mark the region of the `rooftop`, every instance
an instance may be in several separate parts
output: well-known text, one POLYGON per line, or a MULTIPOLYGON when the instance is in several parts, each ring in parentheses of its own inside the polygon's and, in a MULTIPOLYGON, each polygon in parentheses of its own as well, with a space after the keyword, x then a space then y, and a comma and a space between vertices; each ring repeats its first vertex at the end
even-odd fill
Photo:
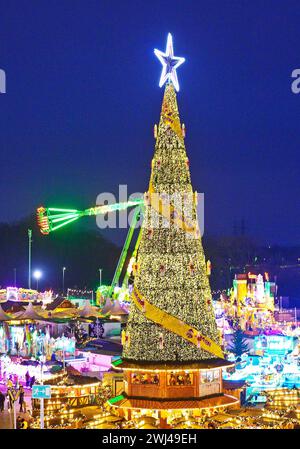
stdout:
POLYGON ((237 398, 230 396, 224 395, 220 395, 212 397, 208 397, 201 399, 192 399, 156 400, 136 398, 129 398, 121 395, 116 397, 109 400, 110 405, 117 407, 130 409, 159 410, 191 409, 195 409, 212 408, 229 406, 235 404, 239 402, 237 398))

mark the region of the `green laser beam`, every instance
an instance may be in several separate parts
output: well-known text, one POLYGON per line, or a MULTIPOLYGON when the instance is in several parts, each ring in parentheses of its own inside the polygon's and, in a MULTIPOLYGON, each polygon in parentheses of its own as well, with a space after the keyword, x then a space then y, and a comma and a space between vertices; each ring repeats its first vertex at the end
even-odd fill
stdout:
POLYGON ((77 216, 73 218, 54 227, 52 227, 51 231, 54 231, 74 221, 79 219, 80 217, 81 216, 77 216))

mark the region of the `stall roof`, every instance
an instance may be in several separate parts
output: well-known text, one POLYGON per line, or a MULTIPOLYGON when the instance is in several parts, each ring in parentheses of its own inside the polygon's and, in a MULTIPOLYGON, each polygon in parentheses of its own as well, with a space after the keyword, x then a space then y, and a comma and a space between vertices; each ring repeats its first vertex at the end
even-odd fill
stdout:
POLYGON ((37 320, 41 321, 45 320, 45 318, 37 313, 32 303, 30 302, 26 308, 25 311, 21 312, 19 312, 15 315, 15 319, 20 320, 37 320))
POLYGON ((97 339, 99 340, 94 340, 89 342, 87 346, 84 348, 80 349, 80 351, 88 352, 92 352, 98 354, 108 355, 115 356, 119 356, 122 352, 122 345, 119 343, 106 340, 102 339, 97 339))
POLYGON ((64 308, 68 309, 71 308, 75 308, 75 306, 72 302, 65 298, 60 296, 56 297, 51 303, 47 305, 46 310, 52 311, 56 309, 57 308, 64 308))
POLYGON ((121 305, 119 301, 120 300, 115 300, 110 310, 110 314, 113 315, 117 316, 120 315, 128 315, 128 311, 125 310, 121 305))
POLYGON ((26 307, 28 304, 28 302, 20 301, 7 301, 4 303, 2 303, 2 309, 6 312, 10 313, 14 313, 22 311, 24 311, 26 307))
POLYGON ((125 396, 121 395, 114 398, 112 398, 108 401, 112 406, 131 409, 160 410, 190 409, 200 409, 207 408, 228 406, 237 403, 237 399, 230 396, 222 395, 214 397, 202 399, 182 399, 184 400, 176 399, 172 400, 172 399, 163 400, 151 399, 128 398, 125 396))
POLYGON ((84 318, 94 317, 99 318, 103 318, 103 314, 100 311, 100 309, 94 306, 91 306, 89 302, 82 307, 78 310, 79 313, 79 317, 84 318))
POLYGON ((0 305, 0 321, 9 321, 13 319, 13 317, 7 314, 0 305))
POLYGON ((223 380, 223 388, 226 390, 233 390, 242 389, 245 385, 246 384, 244 380, 233 381, 229 380, 223 380))

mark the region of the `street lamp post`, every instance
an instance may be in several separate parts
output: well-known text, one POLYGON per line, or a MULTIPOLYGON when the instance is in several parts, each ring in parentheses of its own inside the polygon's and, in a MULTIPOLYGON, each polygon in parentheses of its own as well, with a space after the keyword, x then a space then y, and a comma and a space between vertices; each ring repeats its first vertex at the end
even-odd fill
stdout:
MULTIPOLYGON (((40 401, 40 428, 43 429, 44 429, 44 398, 41 398, 40 401)), ((41 375, 40 384, 43 385, 43 367, 46 360, 46 356, 45 355, 41 355, 43 356, 40 356, 41 375)))
POLYGON ((16 422, 16 408, 17 394, 16 392, 14 396, 13 407, 13 413, 14 429, 18 428, 17 427, 16 422))
POLYGON ((35 270, 33 274, 33 275, 36 280, 36 288, 38 292, 38 286, 39 280, 40 280, 42 276, 42 272, 39 270, 35 270))
POLYGON ((65 371, 66 367, 65 356, 66 342, 64 334, 63 333, 61 340, 62 344, 62 348, 63 364, 63 371, 65 371))
POLYGON ((28 229, 28 288, 31 289, 31 255, 32 237, 32 230, 30 229, 28 229))
POLYGON ((101 288, 102 284, 102 268, 99 268, 99 285, 101 288))
POLYGON ((65 289, 65 273, 66 267, 63 267, 62 270, 62 277, 63 291, 63 295, 64 297, 65 289))

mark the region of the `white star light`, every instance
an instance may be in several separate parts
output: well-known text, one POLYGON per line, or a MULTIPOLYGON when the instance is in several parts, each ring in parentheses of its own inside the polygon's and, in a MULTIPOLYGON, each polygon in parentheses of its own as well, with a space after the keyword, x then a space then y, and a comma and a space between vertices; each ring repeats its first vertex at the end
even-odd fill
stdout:
POLYGON ((156 49, 154 51, 155 54, 163 66, 163 67, 160 79, 159 86, 162 87, 167 80, 170 80, 173 84, 176 90, 179 91, 179 85, 176 70, 184 61, 185 63, 185 58, 179 57, 174 56, 173 44, 172 35, 169 33, 168 35, 166 49, 165 53, 162 52, 156 49))

